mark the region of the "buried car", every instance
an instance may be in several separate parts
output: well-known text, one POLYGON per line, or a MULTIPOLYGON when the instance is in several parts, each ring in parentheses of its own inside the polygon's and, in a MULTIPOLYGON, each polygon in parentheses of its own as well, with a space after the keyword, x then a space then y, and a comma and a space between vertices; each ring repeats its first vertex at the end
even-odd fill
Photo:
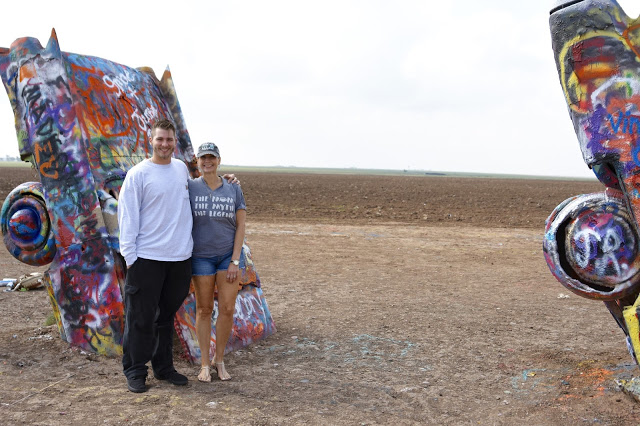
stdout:
POLYGON ((638 307, 640 303, 640 28, 640 19, 629 17, 615 0, 558 1, 550 15, 552 43, 561 86, 585 162, 604 186, 604 192, 573 197, 560 204, 547 220, 543 247, 546 260, 554 276, 568 289, 584 297, 603 301, 625 334, 629 350, 636 363, 640 352, 640 333, 638 319, 638 307))
MULTIPOLYGON (((14 257, 30 265, 50 265, 43 278, 62 338, 71 344, 96 353, 108 355, 121 355, 124 324, 123 289, 126 271, 119 249, 116 212, 118 195, 127 170, 151 155, 150 124, 158 117, 169 117, 176 124, 178 144, 173 156, 187 163, 192 178, 198 176, 193 150, 169 70, 159 80, 150 68, 135 69, 103 59, 61 51, 54 30, 45 49, 35 38, 20 38, 8 49, 0 48, 0 74, 13 109, 21 160, 32 162, 41 180, 20 185, 8 195, 2 207, 0 222, 5 244, 14 257)), ((275 329, 247 248, 247 259, 236 311, 239 317, 227 349, 239 347, 270 335, 275 329)), ((189 295, 176 321, 176 329, 190 360, 200 357, 191 330, 195 328, 194 295, 189 295)))

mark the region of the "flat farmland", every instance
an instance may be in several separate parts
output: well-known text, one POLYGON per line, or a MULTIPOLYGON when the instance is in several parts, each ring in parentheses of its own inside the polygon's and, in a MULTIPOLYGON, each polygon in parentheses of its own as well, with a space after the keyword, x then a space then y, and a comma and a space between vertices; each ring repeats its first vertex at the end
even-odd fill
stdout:
MULTIPOLYGON (((44 325, 51 311, 45 291, 0 292, 0 414, 5 424, 425 424, 637 424, 640 420, 637 402, 617 388, 616 379, 632 377, 638 373, 626 350, 622 332, 601 303, 574 296, 557 283, 546 267, 541 248, 545 219, 560 202, 573 195, 601 191, 603 186, 594 181, 276 173, 238 172, 248 205, 247 237, 278 332, 272 337, 225 357, 233 381, 200 383, 195 378, 198 369, 180 358, 181 348, 176 348, 177 368, 191 378, 186 389, 149 379, 147 394, 128 393, 119 360, 84 353, 60 340, 56 327, 44 325)), ((35 178, 29 168, 0 168, 0 198, 18 184, 35 178)), ((14 277, 38 269, 16 262, 3 247, 0 251, 1 276, 14 277)))

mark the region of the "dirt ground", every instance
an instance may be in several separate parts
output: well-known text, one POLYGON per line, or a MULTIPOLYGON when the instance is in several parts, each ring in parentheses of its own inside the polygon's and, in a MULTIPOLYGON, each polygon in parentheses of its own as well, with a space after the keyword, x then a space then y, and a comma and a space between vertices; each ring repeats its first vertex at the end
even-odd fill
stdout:
MULTIPOLYGON (((571 294, 555 280, 546 267, 541 247, 545 217, 566 197, 603 189, 598 182, 480 179, 440 177, 398 177, 244 173, 240 176, 248 205, 248 240, 278 332, 270 338, 225 357, 233 381, 204 384, 194 379, 198 369, 178 357, 177 369, 190 376, 189 386, 181 388, 149 378, 150 391, 141 395, 128 392, 119 359, 102 358, 70 347, 60 339, 56 326, 44 326, 51 311, 45 291, 0 292, 0 422, 4 424, 395 424, 639 424, 640 405, 616 386, 616 379, 628 379, 640 373, 629 357, 621 332, 603 305, 571 294)), ((0 198, 18 184, 31 179, 29 169, 4 169, 0 169, 0 198)), ((36 270, 13 259, 5 249, 0 249, 0 276, 13 277, 36 270)))

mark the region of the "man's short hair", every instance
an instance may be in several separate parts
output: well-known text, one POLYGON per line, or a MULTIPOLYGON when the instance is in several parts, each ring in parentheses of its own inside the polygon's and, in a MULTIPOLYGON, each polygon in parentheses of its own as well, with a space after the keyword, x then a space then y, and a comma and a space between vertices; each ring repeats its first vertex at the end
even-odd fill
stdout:
POLYGON ((154 122, 151 128, 151 137, 152 139, 155 135, 155 130, 159 128, 162 129, 169 131, 167 130, 172 130, 175 136, 176 132, 176 129, 174 124, 171 120, 164 118, 161 119, 159 119, 154 122))

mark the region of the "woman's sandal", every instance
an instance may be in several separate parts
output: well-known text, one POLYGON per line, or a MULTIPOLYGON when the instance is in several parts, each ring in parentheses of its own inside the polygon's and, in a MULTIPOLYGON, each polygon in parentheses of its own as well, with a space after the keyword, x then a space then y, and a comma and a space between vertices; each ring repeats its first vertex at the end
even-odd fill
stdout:
POLYGON ((198 375, 198 380, 201 382, 211 382, 210 367, 206 366, 202 366, 198 375), (207 375, 203 376, 203 374, 204 373, 207 375))
POLYGON ((225 367, 224 362, 217 363, 216 361, 214 368, 215 369, 219 379, 222 381, 228 381, 232 379, 232 377, 226 372, 226 368, 225 367), (226 376, 221 376, 221 374, 223 374, 226 376))
POLYGON ((222 381, 228 381, 232 379, 232 377, 226 372, 226 368, 225 367, 224 362, 216 362, 215 357, 214 355, 214 359, 212 361, 212 366, 214 370, 215 370, 217 374, 219 379, 222 381), (221 377, 221 373, 222 374, 226 375, 221 377))

